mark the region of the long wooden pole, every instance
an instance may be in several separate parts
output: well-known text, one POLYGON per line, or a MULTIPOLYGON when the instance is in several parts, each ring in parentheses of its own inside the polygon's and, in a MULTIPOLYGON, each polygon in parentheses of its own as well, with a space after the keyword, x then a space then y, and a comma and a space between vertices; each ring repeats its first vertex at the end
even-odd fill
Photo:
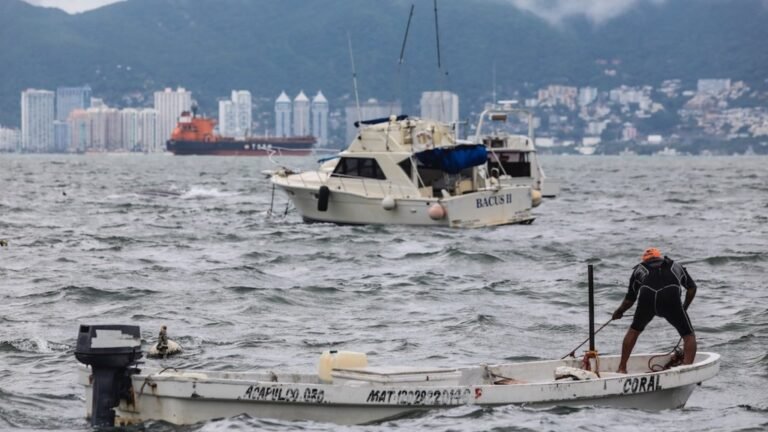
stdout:
POLYGON ((588 278, 589 300, 589 351, 595 351, 595 346, 594 311, 594 293, 593 270, 593 265, 589 263, 588 268, 588 278))

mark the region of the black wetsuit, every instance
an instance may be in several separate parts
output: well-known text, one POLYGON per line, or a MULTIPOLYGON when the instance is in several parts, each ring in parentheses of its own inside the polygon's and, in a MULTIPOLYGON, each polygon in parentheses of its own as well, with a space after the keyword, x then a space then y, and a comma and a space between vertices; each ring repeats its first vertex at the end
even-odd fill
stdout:
POLYGON ((641 333, 648 323, 656 316, 663 317, 676 328, 681 337, 694 334, 693 328, 681 300, 681 292, 682 288, 695 290, 697 286, 684 267, 666 257, 641 263, 636 266, 630 279, 626 300, 633 302, 637 299, 638 303, 631 328, 641 333))

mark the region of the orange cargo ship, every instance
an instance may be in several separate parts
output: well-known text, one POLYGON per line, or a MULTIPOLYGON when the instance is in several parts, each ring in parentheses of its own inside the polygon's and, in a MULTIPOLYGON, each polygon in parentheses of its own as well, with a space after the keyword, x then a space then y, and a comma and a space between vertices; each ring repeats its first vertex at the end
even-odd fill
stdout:
POLYGON ((310 136, 278 137, 260 136, 247 137, 240 139, 216 135, 214 131, 216 121, 211 119, 200 117, 188 112, 184 112, 166 145, 167 150, 176 155, 261 156, 270 154, 289 155, 305 155, 310 154, 316 141, 314 137, 310 136))

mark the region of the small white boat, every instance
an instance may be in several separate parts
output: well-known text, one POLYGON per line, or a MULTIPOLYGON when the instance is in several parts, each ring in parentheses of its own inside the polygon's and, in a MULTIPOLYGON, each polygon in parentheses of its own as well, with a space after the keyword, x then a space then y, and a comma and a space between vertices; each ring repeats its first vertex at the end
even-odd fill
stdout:
MULTIPOLYGON (((551 406, 604 406, 653 410, 682 408, 697 385, 715 376, 719 369, 720 357, 717 353, 698 352, 694 364, 658 371, 656 365, 665 365, 670 359, 669 354, 641 354, 632 356, 628 364, 629 374, 584 372, 581 359, 570 358, 558 360, 448 368, 369 366, 366 355, 359 353, 327 352, 322 355, 318 374, 230 372, 142 368, 136 370, 137 345, 141 343, 139 328, 134 326, 81 326, 76 355, 80 361, 94 366, 80 366, 78 378, 85 390, 87 415, 95 425, 113 422, 116 426, 152 420, 160 420, 176 424, 187 424, 244 414, 254 417, 287 420, 307 420, 345 424, 363 424, 395 418, 421 411, 466 405, 493 406, 512 404, 551 406)), ((617 370, 619 356, 604 356, 599 359, 600 368, 607 371, 617 370)))
POLYGON ((534 218, 530 210, 541 202, 540 191, 531 187, 530 182, 512 181, 501 183, 487 171, 488 152, 483 145, 458 142, 452 127, 438 122, 401 116, 388 118, 359 122, 359 135, 339 157, 326 162, 318 170, 297 173, 284 169, 275 171, 271 178, 273 185, 285 191, 305 221, 315 221, 348 224, 394 224, 460 227, 479 227, 532 222, 534 218))
POLYGON ((535 145, 532 112, 514 107, 514 101, 501 101, 497 104, 489 104, 479 117, 474 138, 475 144, 482 144, 488 149, 489 155, 488 167, 493 177, 498 178, 502 184, 510 183, 515 184, 529 184, 547 198, 555 198, 560 192, 560 180, 546 176, 539 160, 535 145), (513 126, 510 122, 520 114, 526 115, 527 119, 528 134, 524 135, 511 132, 513 126), (489 131, 485 131, 486 124, 490 124, 489 131))

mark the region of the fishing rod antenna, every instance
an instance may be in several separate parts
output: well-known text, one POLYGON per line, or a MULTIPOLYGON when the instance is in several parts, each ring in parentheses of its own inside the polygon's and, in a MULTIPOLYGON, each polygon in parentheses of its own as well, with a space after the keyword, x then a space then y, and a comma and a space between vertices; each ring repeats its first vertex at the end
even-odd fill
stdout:
POLYGON ((362 118, 359 96, 357 80, 357 75, 356 70, 353 53, 351 36, 349 32, 347 32, 348 46, 351 63, 352 72, 353 86, 356 104, 357 114, 358 120, 358 124, 361 124, 362 118))

